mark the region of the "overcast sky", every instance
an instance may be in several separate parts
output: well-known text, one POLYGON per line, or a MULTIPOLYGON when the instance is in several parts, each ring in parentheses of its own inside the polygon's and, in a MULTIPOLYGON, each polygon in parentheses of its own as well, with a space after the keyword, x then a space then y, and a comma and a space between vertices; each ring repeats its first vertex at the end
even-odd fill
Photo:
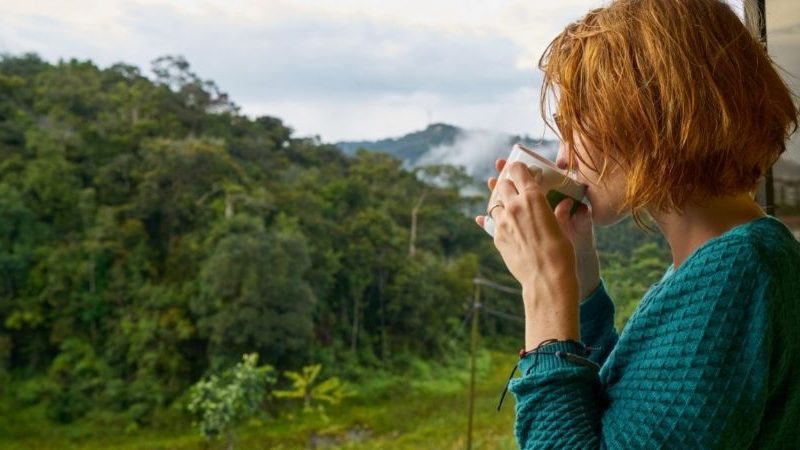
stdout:
POLYGON ((548 43, 566 24, 605 2, 591 0, 525 1, 445 0, 269 0, 261 1, 239 0, 94 0, 0 0, 0 52, 15 54, 33 51, 50 61, 69 58, 90 59, 103 68, 120 61, 140 66, 148 75, 151 60, 166 54, 184 55, 201 77, 214 80, 249 115, 267 114, 281 117, 301 135, 319 135, 326 141, 396 136, 425 127, 430 121, 451 123, 465 127, 541 135, 542 129, 536 102, 540 79, 534 64, 548 43))
POLYGON ((538 110, 538 94, 541 78, 535 64, 549 41, 570 22, 606 1, 594 0, 260 0, 0 0, 0 52, 15 54, 34 51, 49 61, 73 58, 90 59, 103 68, 119 61, 139 66, 148 75, 151 60, 163 55, 184 55, 202 78, 214 80, 250 116, 266 114, 280 117, 301 135, 320 135, 324 141, 383 138, 421 129, 431 122, 445 122, 469 128, 493 130, 542 137, 543 129, 538 110))

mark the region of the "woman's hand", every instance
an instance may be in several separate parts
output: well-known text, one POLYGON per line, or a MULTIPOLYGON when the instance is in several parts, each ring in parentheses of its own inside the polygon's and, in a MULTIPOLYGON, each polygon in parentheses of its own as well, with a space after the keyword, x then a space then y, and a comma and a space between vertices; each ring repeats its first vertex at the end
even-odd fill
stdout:
MULTIPOLYGON (((563 278, 567 278, 566 283, 576 278, 575 254, 572 243, 562 230, 558 220, 550 208, 540 185, 540 174, 532 175, 527 166, 520 162, 514 162, 508 168, 508 177, 495 182, 496 198, 502 205, 493 209, 492 215, 495 222, 494 242, 509 270, 524 288, 543 283, 554 285, 563 278)), ((479 225, 483 219, 478 218, 479 225)))
MULTIPOLYGON (((596 248, 591 217, 591 212, 588 206, 581 203, 573 216, 568 215, 574 203, 570 198, 559 203, 555 209, 554 214, 561 229, 573 245, 576 261, 577 274, 579 286, 579 299, 583 300, 596 290, 599 285, 600 279, 598 254, 596 248)), ((498 173, 502 171, 506 163, 505 159, 498 159, 495 164, 498 173)), ((487 183, 490 190, 494 189, 497 184, 497 178, 490 177, 487 183)), ((479 216, 475 219, 479 226, 484 227, 484 216, 479 216)), ((500 207, 494 209, 499 212, 500 207)))
POLYGON ((502 206, 493 208, 492 216, 495 223, 494 242, 510 272, 521 283, 526 322, 525 333, 526 349, 535 346, 548 338, 580 340, 579 309, 579 286, 573 244, 563 231, 540 186, 541 172, 533 175, 523 162, 514 162, 507 169, 508 177, 498 180, 494 188, 497 192, 495 198, 502 206))

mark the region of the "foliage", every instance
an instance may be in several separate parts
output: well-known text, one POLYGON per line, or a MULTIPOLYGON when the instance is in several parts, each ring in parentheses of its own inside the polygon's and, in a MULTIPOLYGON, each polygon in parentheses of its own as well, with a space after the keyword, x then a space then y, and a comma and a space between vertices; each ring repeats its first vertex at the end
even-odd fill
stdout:
POLYGON ((45 404, 55 420, 68 423, 98 410, 122 414, 137 426, 151 424, 156 413, 169 407, 203 375, 233 365, 241 354, 256 351, 279 371, 296 370, 311 361, 322 361, 334 375, 345 376, 360 367, 391 367, 410 354, 433 356, 448 349, 453 324, 462 313, 463 297, 479 260, 499 261, 479 230, 461 212, 467 201, 457 194, 465 178, 458 168, 436 168, 449 176, 432 184, 420 179, 390 156, 363 151, 351 156, 314 139, 299 138, 276 117, 244 117, 219 87, 197 75, 183 57, 169 56, 155 60, 151 77, 124 63, 102 69, 87 61, 70 60, 51 65, 35 55, 0 56, 0 279, 0 365, 9 377, 44 377, 46 388, 26 397, 30 402, 45 404), (434 295, 421 304, 409 290, 420 267, 434 295), (416 256, 409 257, 410 214, 423 192, 427 199, 417 212, 416 256), (406 332, 426 320, 436 324, 419 344, 407 338, 406 332), (407 320, 397 313, 414 310, 407 320))
POLYGON ((332 377, 322 381, 316 381, 322 369, 322 364, 315 364, 301 368, 301 372, 286 371, 283 375, 292 381, 292 390, 274 390, 273 395, 277 398, 298 399, 302 400, 304 413, 316 412, 327 422, 324 404, 333 405, 338 405, 345 397, 353 395, 352 390, 337 377, 332 377))
POLYGON ((611 229, 601 230, 598 236, 598 245, 601 256, 601 274, 606 282, 609 293, 616 305, 615 326, 620 332, 648 289, 662 277, 671 260, 668 247, 663 237, 659 235, 655 238, 636 230, 632 219, 628 219, 611 229))
MULTIPOLYGON (((217 373, 234 364, 242 354, 255 352, 278 372, 297 371, 311 361, 321 362, 332 377, 349 380, 362 372, 406 370, 417 359, 437 360, 466 350, 463 324, 472 292, 471 280, 478 275, 505 284, 514 284, 492 242, 472 220, 472 213, 484 209, 485 197, 460 195, 470 181, 461 167, 439 166, 405 170, 402 160, 362 149, 348 155, 318 139, 299 137, 277 117, 245 117, 218 86, 194 73, 187 60, 173 55, 155 60, 150 76, 124 63, 101 69, 89 61, 68 60, 52 64, 30 55, 0 57, 0 378, 8 380, 17 402, 46 408, 52 420, 69 424, 100 411, 126 419, 131 427, 154 425, 205 373, 217 373)), ((658 271, 662 247, 633 251, 649 239, 621 224, 618 230, 598 234, 603 270, 622 312, 629 310, 658 271)), ((482 316, 481 333, 486 342, 522 336, 519 322, 482 316)), ((481 302, 507 314, 522 315, 520 299, 504 293, 484 292, 481 302)))
MULTIPOLYGON (((380 377, 373 376, 359 385, 358 396, 328 409, 330 421, 325 423, 316 415, 305 416, 303 420, 291 420, 287 416, 270 418, 268 422, 249 420, 235 430, 237 448, 300 449, 305 449, 312 445, 329 448, 380 449, 402 450, 435 448, 440 449, 463 449, 465 442, 467 400, 469 389, 469 374, 463 370, 467 359, 463 358, 446 368, 430 368, 429 378, 421 371, 404 374, 384 374, 380 377), (379 387, 372 387, 373 383, 403 387, 388 395, 377 395, 379 387), (419 389, 408 385, 409 381, 423 383, 419 389), (439 390, 438 383, 444 383, 448 389, 439 390)), ((66 425, 47 423, 36 411, 5 411, 0 401, 0 448, 11 450, 113 449, 128 450, 163 449, 178 450, 226 448, 224 440, 207 441, 197 432, 184 427, 134 430, 128 433, 121 433, 112 427, 88 421, 66 425)), ((513 401, 507 402, 499 412, 495 410, 500 392, 517 357, 509 352, 482 352, 479 357, 476 397, 474 441, 476 448, 515 448, 512 426, 514 415, 513 401)))
POLYGON ((187 409, 199 419, 196 423, 202 435, 208 439, 212 439, 224 434, 228 437, 229 445, 232 440, 232 431, 233 427, 257 413, 264 397, 275 380, 272 367, 268 365, 257 366, 258 354, 253 353, 243 355, 242 361, 219 375, 212 375, 197 382, 189 391, 190 397, 187 409))

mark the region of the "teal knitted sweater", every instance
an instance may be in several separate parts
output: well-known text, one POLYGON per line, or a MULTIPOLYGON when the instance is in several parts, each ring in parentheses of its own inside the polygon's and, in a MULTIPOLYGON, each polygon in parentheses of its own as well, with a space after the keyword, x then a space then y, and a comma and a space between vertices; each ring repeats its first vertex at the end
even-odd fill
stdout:
POLYGON ((582 353, 583 348, 578 342, 562 341, 541 346, 543 352, 565 351, 582 355, 599 366, 584 365, 547 353, 526 355, 517 363, 522 375, 510 381, 509 390, 516 398, 515 434, 520 448, 589 449, 636 449, 673 448, 677 449, 800 448, 800 244, 779 219, 768 215, 737 226, 699 246, 676 270, 671 265, 658 283, 652 284, 618 336, 614 326, 614 306, 601 279, 600 287, 580 304, 581 343, 601 349, 582 353))

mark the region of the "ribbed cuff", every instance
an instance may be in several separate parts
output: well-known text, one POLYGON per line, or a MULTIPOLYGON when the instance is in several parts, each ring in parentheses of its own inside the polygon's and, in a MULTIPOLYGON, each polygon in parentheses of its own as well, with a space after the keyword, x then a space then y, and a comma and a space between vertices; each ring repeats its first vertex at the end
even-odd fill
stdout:
POLYGON ((604 281, 601 277, 600 283, 596 290, 588 297, 580 302, 580 323, 583 324, 597 319, 607 314, 613 310, 613 303, 606 290, 604 281))
POLYGON ((518 361, 518 367, 523 377, 527 376, 529 368, 532 372, 546 372, 561 367, 575 367, 577 363, 561 358, 554 353, 558 351, 566 352, 583 357, 585 351, 583 346, 577 342, 567 341, 559 341, 542 346, 537 352, 533 352, 526 355, 518 361))

